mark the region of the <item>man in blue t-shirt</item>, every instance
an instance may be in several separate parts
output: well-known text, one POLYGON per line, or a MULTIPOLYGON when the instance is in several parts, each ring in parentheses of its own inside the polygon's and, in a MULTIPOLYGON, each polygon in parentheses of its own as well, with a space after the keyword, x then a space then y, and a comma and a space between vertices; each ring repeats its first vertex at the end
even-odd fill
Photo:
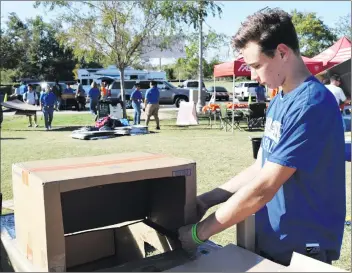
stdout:
POLYGON ((256 102, 265 102, 266 100, 265 93, 265 89, 264 85, 261 84, 259 85, 255 88, 256 98, 256 102))
POLYGON ((132 106, 134 110, 134 121, 133 125, 138 125, 140 124, 141 108, 141 103, 143 99, 142 94, 140 90, 140 84, 138 83, 135 84, 135 89, 132 93, 130 97, 130 99, 132 102, 132 106))
POLYGON ((45 92, 41 94, 40 99, 40 105, 43 112, 45 123, 46 131, 51 130, 51 126, 53 118, 53 114, 55 105, 56 105, 57 99, 55 95, 49 85, 48 84, 45 88, 45 92))
POLYGON ((179 238, 184 249, 191 252, 203 241, 255 214, 255 251, 262 256, 284 265, 288 265, 294 251, 328 263, 339 259, 342 242, 346 209, 344 146, 344 135, 339 109, 331 92, 314 77, 310 74, 301 57, 297 35, 290 16, 282 10, 268 8, 248 17, 234 37, 233 46, 242 53, 245 61, 251 68, 252 79, 272 89, 281 86, 282 90, 271 102, 267 111, 265 130, 256 162, 226 183, 211 191, 197 197, 198 218, 203 217, 208 208, 221 203, 225 203, 215 212, 198 224, 184 226, 179 229, 179 238))
POLYGON ((157 89, 157 84, 155 81, 151 81, 150 83, 150 87, 151 88, 146 91, 145 99, 145 103, 146 121, 146 126, 148 126, 151 116, 154 116, 157 125, 155 129, 160 130, 160 126, 158 114, 159 108, 159 101, 160 93, 158 87, 157 89))

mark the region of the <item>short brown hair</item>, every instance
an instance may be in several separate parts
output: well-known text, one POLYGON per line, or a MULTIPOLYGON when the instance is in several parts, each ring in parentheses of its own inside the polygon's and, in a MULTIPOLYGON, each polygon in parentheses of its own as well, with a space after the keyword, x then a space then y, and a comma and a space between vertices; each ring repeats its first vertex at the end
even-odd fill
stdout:
POLYGON ((341 79, 339 75, 338 74, 334 74, 330 76, 330 80, 341 81, 341 79))
POLYGON ((241 26, 235 36, 233 36, 233 47, 238 50, 245 48, 249 42, 256 42, 262 48, 262 52, 270 57, 274 57, 274 52, 278 45, 282 43, 286 45, 296 53, 299 53, 299 44, 297 34, 290 15, 286 12, 277 8, 274 9, 266 8, 255 13, 247 17, 245 22, 241 26))

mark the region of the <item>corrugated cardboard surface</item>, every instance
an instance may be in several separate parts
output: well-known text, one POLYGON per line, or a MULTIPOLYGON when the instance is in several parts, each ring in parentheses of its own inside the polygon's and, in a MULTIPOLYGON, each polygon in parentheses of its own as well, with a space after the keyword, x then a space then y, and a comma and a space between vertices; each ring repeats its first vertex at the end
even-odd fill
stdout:
POLYGON ((166 272, 348 272, 343 270, 298 253, 294 252, 292 257, 290 266, 286 267, 264 258, 252 252, 232 244, 230 244, 216 251, 211 251, 210 254, 201 256, 197 259, 191 262, 172 268, 166 272))
POLYGON ((106 229, 102 230, 84 233, 65 237, 66 261, 66 266, 71 267, 89 262, 105 257, 111 256, 115 254, 114 233, 114 229, 106 229))
POLYGON ((348 272, 346 271, 341 269, 314 259, 298 253, 294 252, 291 261, 290 266, 284 268, 284 269, 280 270, 280 272, 348 272))
POLYGON ((284 266, 277 264, 243 248, 230 244, 223 248, 213 252, 207 255, 202 256, 196 260, 174 268, 167 271, 169 272, 276 272, 279 270, 284 268, 284 266))
MULTIPOLYGON (((106 187, 107 185, 126 182, 130 183, 152 179, 161 179, 160 185, 167 191, 168 182, 176 179, 164 179, 168 177, 173 178, 180 177, 179 181, 185 185, 182 224, 188 224, 193 222, 196 214, 196 166, 194 161, 187 159, 182 159, 164 155, 134 152, 136 153, 117 154, 79 158, 60 159, 19 163, 13 165, 13 185, 17 243, 26 258, 44 271, 66 271, 66 263, 63 212, 65 205, 61 203, 63 194, 93 187, 106 187)), ((173 215, 173 204, 169 205, 170 212, 165 204, 169 200, 164 196, 157 202, 151 217, 160 224, 170 223, 167 216, 173 215)), ((179 220, 171 225, 173 226, 181 224, 179 220)), ((70 260, 70 264, 75 264, 79 261, 70 260)), ((175 217, 175 219, 180 219, 179 211, 175 217)), ((76 217, 90 217, 90 215, 80 215, 76 217)), ((124 210, 128 211, 130 207, 126 206, 124 210)), ((163 194, 163 190, 160 190, 159 194, 163 194)), ((130 195, 133 201, 134 196, 130 195)))
MULTIPOLYGON (((182 159, 159 154, 143 153, 136 152, 132 153, 107 155, 90 157, 72 158, 36 161, 15 164, 27 173, 29 173, 36 176, 46 183, 51 182, 81 178, 91 178, 95 176, 107 176, 111 174, 123 174, 132 172, 141 171, 156 170, 171 167, 182 166, 182 165, 195 163, 194 161, 187 159, 182 159)), ((70 188, 66 190, 71 190, 74 188, 70 188)), ((76 188, 80 188, 79 184, 76 188)), ((60 190, 65 192, 65 189, 60 190)), ((174 176, 178 175, 176 172, 174 176)))

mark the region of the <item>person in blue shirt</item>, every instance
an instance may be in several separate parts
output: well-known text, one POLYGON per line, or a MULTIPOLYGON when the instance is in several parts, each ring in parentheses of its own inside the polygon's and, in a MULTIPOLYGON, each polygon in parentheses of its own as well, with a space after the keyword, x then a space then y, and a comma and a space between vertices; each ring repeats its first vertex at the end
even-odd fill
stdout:
POLYGON ((130 97, 130 99, 132 102, 132 106, 134 110, 134 124, 132 125, 138 125, 140 124, 141 110, 141 104, 143 100, 142 94, 140 90, 140 84, 138 83, 135 84, 135 89, 132 93, 130 97))
POLYGON ((28 89, 27 85, 25 81, 23 81, 22 83, 21 81, 21 85, 18 88, 17 99, 21 100, 22 101, 23 101, 23 97, 24 93, 25 93, 29 90, 28 89))
POLYGON ((160 93, 158 87, 157 89, 157 84, 155 81, 151 81, 150 83, 150 87, 151 88, 146 91, 145 100, 145 107, 146 117, 146 126, 148 126, 151 116, 154 116, 156 123, 156 129, 160 131, 160 124, 158 115, 159 107, 159 101, 160 93))
POLYGON ((55 95, 49 85, 48 84, 45 88, 45 93, 42 93, 40 97, 40 104, 44 117, 46 130, 51 130, 51 124, 52 126, 54 108, 57 100, 55 95))
POLYGON ((268 108, 264 133, 256 162, 241 172, 226 183, 211 191, 197 197, 198 219, 200 219, 210 207, 222 203, 218 210, 197 224, 184 226, 179 229, 179 238, 184 249, 191 252, 203 241, 255 214, 255 253, 286 266, 290 263, 293 251, 327 263, 339 259, 343 236, 346 208, 344 145, 344 134, 339 108, 332 93, 309 72, 301 57, 296 31, 289 14, 279 9, 266 8, 248 17, 233 38, 233 47, 242 53, 245 61, 251 69, 251 78, 272 89, 281 86, 282 90, 273 99, 268 108))
POLYGON ((266 100, 265 92, 265 88, 264 85, 260 84, 255 88, 256 98, 256 102, 265 102, 266 100))
POLYGON ((74 94, 75 92, 75 91, 72 87, 71 89, 71 85, 68 83, 66 88, 64 89, 63 93, 70 94, 74 94))
POLYGON ((96 115, 97 113, 97 108, 100 96, 100 92, 98 88, 97 83, 93 81, 91 85, 91 88, 88 93, 89 101, 90 111, 91 113, 96 115))

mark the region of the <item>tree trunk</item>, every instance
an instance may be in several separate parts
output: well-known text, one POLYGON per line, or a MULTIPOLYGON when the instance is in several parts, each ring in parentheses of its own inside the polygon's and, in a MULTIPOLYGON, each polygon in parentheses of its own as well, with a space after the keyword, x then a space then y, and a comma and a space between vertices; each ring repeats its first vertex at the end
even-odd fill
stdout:
POLYGON ((126 105, 126 100, 124 84, 124 68, 119 68, 120 72, 120 77, 121 93, 122 106, 123 114, 123 118, 127 118, 126 105))

